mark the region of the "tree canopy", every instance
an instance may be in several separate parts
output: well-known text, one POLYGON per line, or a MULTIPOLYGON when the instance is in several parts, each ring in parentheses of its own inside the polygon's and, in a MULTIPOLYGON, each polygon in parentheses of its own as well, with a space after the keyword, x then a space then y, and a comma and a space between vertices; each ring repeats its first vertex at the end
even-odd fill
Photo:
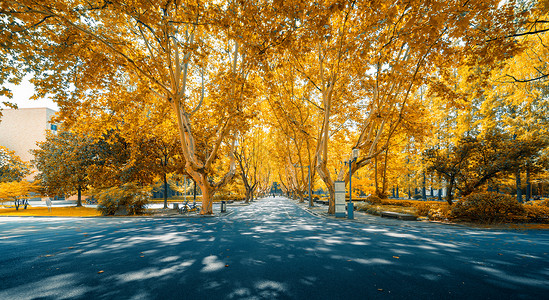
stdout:
MULTIPOLYGON (((139 145, 138 140, 178 146, 177 162, 202 190, 204 214, 212 213, 212 196, 233 179, 238 169, 249 194, 267 178, 279 181, 285 189, 303 195, 308 179, 305 166, 311 166, 311 184, 320 179, 330 198, 330 213, 334 208, 334 180, 349 181, 352 175, 371 177, 376 193, 385 195, 388 184, 411 184, 423 170, 419 153, 439 143, 451 152, 460 140, 467 137, 484 138, 492 129, 504 133, 516 132, 520 141, 544 133, 540 128, 546 123, 547 91, 547 4, 533 1, 419 1, 332 1, 166 1, 158 3, 147 1, 5 1, 0 4, 0 53, 9 59, 1 64, 0 82, 16 81, 26 72, 32 72, 38 96, 51 95, 61 108, 58 119, 77 134, 89 131, 100 136, 115 128, 132 145, 139 145), (341 162, 348 161, 353 149, 360 149, 360 157, 348 168, 341 162), (257 159, 269 160, 270 167, 259 168, 257 159), (269 155, 264 155, 260 144, 270 144, 269 155)), ((175 171, 162 164, 164 174, 175 171)))

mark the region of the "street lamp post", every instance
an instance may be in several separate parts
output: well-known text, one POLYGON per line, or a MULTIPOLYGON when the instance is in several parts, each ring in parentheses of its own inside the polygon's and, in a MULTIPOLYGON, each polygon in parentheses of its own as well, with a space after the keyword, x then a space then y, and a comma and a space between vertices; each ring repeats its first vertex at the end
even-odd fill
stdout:
POLYGON ((352 158, 344 163, 349 165, 349 194, 348 215, 348 219, 354 219, 354 209, 352 201, 352 163, 356 161, 358 157, 359 153, 359 149, 355 148, 353 148, 352 153, 352 158))
POLYGON ((312 195, 311 184, 311 172, 310 165, 306 166, 300 166, 296 164, 294 164, 294 167, 304 168, 308 168, 308 191, 309 203, 309 207, 313 207, 312 195))

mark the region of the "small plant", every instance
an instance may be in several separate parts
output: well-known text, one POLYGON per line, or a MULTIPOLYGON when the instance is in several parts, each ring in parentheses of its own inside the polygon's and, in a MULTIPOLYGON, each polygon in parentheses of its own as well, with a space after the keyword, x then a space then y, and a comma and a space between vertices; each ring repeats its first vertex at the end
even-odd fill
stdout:
POLYGON ((514 197, 507 195, 491 192, 485 192, 483 193, 479 193, 471 194, 455 204, 451 211, 452 218, 469 221, 485 223, 508 222, 512 221, 524 214, 524 208, 514 197))
POLYGON ((104 215, 113 215, 118 211, 122 209, 126 210, 128 214, 140 214, 144 212, 147 203, 151 196, 151 188, 143 188, 132 182, 120 186, 104 189, 96 193, 95 196, 98 202, 98 210, 104 215))

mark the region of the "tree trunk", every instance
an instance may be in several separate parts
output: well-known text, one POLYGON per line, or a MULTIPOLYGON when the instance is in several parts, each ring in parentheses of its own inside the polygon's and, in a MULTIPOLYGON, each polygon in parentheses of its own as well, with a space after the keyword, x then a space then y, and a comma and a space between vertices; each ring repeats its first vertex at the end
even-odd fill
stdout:
POLYGON ((321 161, 317 164, 317 172, 319 176, 324 182, 328 190, 329 194, 329 199, 328 214, 335 214, 335 192, 334 183, 332 179, 329 175, 326 164, 321 161))
POLYGON ((381 190, 384 199, 385 198, 387 193, 386 194, 387 186, 387 177, 388 159, 388 154, 389 148, 387 144, 387 147, 385 151, 385 154, 382 177, 382 192, 381 190))
POLYGON ((82 188, 80 187, 78 187, 77 205, 75 206, 80 207, 82 207, 82 203, 81 194, 82 188))
POLYGON ((245 186, 245 203, 249 203, 252 197, 252 192, 250 187, 249 186, 245 186))
POLYGON ((213 214, 213 208, 212 210, 213 202, 213 196, 214 192, 213 188, 210 183, 207 179, 207 175, 201 173, 201 177, 197 182, 202 192, 202 207, 200 213, 202 215, 208 215, 213 214))
POLYGON ((454 185, 454 180, 453 178, 448 181, 447 192, 447 201, 449 205, 451 205, 453 204, 452 199, 452 192, 454 185))
POLYGON ((168 197, 168 190, 167 175, 165 174, 163 175, 164 189, 164 207, 162 208, 167 209, 168 207, 167 201, 168 197))
POLYGON ((521 181, 520 172, 520 168, 517 168, 516 177, 516 186, 517 200, 519 203, 522 202, 522 198, 521 181))
POLYGON ((197 189, 196 179, 195 181, 193 178, 193 201, 196 201, 197 189))
POLYGON ((426 201, 426 176, 425 172, 423 172, 422 191, 422 200, 425 201, 426 201))
POLYGON ((375 195, 380 196, 378 180, 378 159, 376 155, 374 158, 374 177, 375 191, 375 195))
POLYGON ((526 201, 530 201, 531 195, 531 190, 530 175, 529 168, 527 168, 526 171, 526 201))

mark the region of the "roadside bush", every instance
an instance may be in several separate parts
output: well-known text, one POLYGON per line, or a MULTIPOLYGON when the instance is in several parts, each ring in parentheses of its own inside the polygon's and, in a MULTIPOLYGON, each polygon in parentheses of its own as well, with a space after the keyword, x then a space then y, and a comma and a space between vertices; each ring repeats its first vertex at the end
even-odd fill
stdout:
POLYGON ((423 216, 428 217, 429 220, 442 221, 446 221, 450 218, 450 214, 451 210, 449 205, 446 203, 434 201, 410 201, 412 206, 416 208, 416 214, 419 216, 423 216))
POLYGON ((515 220, 524 214, 524 208, 513 196, 490 192, 486 192, 480 193, 471 194, 455 204, 451 211, 452 218, 466 221, 486 223, 509 222, 515 220))
POLYGON ((372 204, 368 203, 361 203, 357 204, 357 210, 360 211, 366 212, 366 213, 374 215, 380 215, 381 209, 379 205, 372 204))
POLYGON ((387 199, 383 199, 382 202, 382 204, 386 205, 390 205, 406 207, 414 207, 416 203, 418 203, 417 201, 409 200, 399 200, 387 199))
POLYGON ((526 221, 530 222, 549 223, 549 206, 542 203, 541 204, 527 205, 523 205, 525 212, 525 217, 526 221))
POLYGON ((104 215, 114 215, 119 209, 121 210, 125 209, 129 215, 138 214, 142 214, 145 210, 146 205, 151 196, 151 188, 147 187, 143 188, 132 182, 120 186, 104 189, 96 192, 94 196, 97 200, 98 204, 98 210, 104 215))
POLYGON ((445 203, 435 206, 431 206, 427 216, 429 220, 440 221, 446 221, 450 219, 452 210, 449 204, 445 203))
POLYGON ((246 197, 244 194, 236 194, 222 193, 218 193, 213 196, 213 201, 216 202, 224 201, 229 200, 240 201, 244 201, 246 197))
POLYGON ((416 203, 418 204, 414 205, 417 210, 416 213, 419 216, 428 216, 431 209, 431 207, 429 204, 425 203, 416 203))
POLYGON ((377 196, 378 195, 373 194, 371 195, 366 198, 366 202, 367 201, 372 204, 380 204, 382 203, 382 199, 377 196))

